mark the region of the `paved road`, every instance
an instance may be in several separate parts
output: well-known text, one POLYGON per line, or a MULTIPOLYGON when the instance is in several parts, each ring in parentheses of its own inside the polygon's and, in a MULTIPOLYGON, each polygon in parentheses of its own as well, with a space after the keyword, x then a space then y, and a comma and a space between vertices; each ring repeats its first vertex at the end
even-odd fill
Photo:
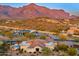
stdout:
POLYGON ((42 33, 54 34, 57 34, 53 32, 44 31, 36 30, 29 29, 25 29, 13 27, 4 26, 0 26, 0 28, 12 29, 17 30, 30 30, 32 33, 32 31, 36 31, 42 33))

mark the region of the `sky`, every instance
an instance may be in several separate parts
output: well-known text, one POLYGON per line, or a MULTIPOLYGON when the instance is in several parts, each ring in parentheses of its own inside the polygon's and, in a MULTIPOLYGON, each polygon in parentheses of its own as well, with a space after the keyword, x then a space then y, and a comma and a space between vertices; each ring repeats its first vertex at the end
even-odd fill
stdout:
MULTIPOLYGON (((71 14, 79 16, 79 3, 35 3, 38 5, 47 7, 53 9, 62 9, 66 11, 71 13, 71 14)), ((14 7, 18 7, 16 8, 21 7, 29 4, 27 3, 0 3, 0 5, 6 5, 14 7)))

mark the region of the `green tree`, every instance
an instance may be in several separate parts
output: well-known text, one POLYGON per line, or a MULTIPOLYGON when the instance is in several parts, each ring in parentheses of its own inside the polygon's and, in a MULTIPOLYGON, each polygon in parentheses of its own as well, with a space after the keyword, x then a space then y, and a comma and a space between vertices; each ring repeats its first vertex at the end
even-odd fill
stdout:
POLYGON ((0 41, 0 47, 3 43, 3 41, 0 41))
POLYGON ((68 51, 67 51, 69 55, 73 56, 77 54, 77 50, 74 48, 68 48, 68 51))
POLYGON ((46 39, 46 36, 42 35, 41 37, 40 35, 40 39, 46 39))
POLYGON ((30 33, 30 38, 32 39, 36 38, 36 35, 32 33, 30 33))
POLYGON ((63 44, 57 46, 59 50, 63 51, 67 51, 68 47, 67 45, 63 44))
POLYGON ((36 35, 32 33, 24 33, 24 36, 27 38, 33 39, 36 38, 36 35))
POLYGON ((0 47, 0 53, 4 53, 3 54, 8 52, 10 46, 5 43, 3 43, 0 47))
POLYGON ((43 55, 46 55, 44 56, 49 55, 50 55, 52 51, 48 48, 46 47, 45 46, 42 50, 43 55))
POLYGON ((73 37, 74 41, 79 42, 79 38, 75 37, 74 38, 73 37))
POLYGON ((13 33, 9 31, 5 31, 4 34, 6 36, 10 38, 11 40, 13 37, 13 33))

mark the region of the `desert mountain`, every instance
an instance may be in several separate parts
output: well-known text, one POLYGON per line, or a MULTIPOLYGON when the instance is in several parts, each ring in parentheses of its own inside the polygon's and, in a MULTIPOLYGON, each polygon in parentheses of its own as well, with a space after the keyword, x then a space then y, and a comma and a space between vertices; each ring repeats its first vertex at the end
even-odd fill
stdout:
POLYGON ((39 6, 33 3, 30 4, 22 7, 17 8, 9 6, 6 6, 0 5, 0 18, 2 19, 6 19, 6 18, 10 19, 8 18, 17 19, 26 19, 30 18, 43 17, 47 17, 55 19, 63 19, 74 18, 77 16, 72 17, 74 16, 69 16, 71 15, 67 12, 61 9, 59 10, 55 9, 51 9, 41 6, 39 6))

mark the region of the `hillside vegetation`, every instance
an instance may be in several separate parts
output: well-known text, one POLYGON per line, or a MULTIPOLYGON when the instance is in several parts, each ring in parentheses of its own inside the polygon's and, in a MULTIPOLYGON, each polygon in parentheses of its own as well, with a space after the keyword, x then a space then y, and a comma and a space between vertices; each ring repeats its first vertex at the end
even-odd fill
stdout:
POLYGON ((72 20, 74 21, 68 20, 70 21, 60 20, 52 19, 44 17, 42 18, 39 17, 39 18, 30 19, 26 20, 0 20, 0 26, 6 26, 20 28, 25 29, 29 29, 40 30, 45 31, 56 32, 60 32, 60 31, 68 29, 69 25, 70 24, 74 24, 79 23, 79 20, 72 20))

